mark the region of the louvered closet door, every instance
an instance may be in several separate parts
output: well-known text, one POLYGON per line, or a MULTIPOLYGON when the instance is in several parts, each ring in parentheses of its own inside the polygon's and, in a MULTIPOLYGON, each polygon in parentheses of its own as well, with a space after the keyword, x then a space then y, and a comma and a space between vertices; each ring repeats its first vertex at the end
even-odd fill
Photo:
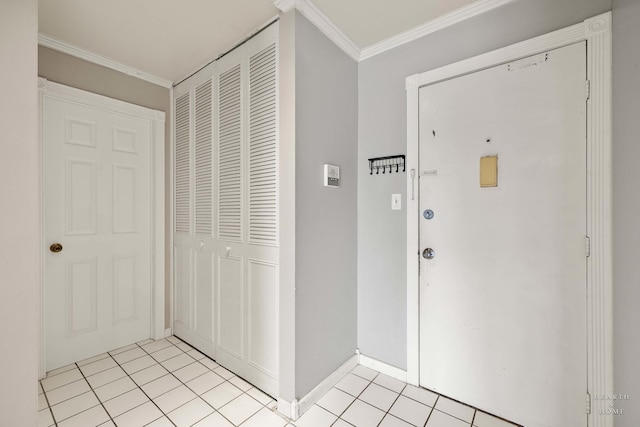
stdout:
POLYGON ((175 90, 175 222, 174 245, 175 312, 174 333, 241 377, 275 397, 278 392, 278 326, 277 139, 277 24, 180 85, 175 90))
POLYGON ((278 381, 278 319, 277 315, 278 287, 277 208, 277 162, 276 43, 266 44, 249 44, 250 54, 240 58, 230 58, 219 65, 217 114, 218 120, 217 168, 218 228, 219 249, 217 253, 218 295, 218 344, 217 353, 218 361, 262 389, 276 396, 278 381))

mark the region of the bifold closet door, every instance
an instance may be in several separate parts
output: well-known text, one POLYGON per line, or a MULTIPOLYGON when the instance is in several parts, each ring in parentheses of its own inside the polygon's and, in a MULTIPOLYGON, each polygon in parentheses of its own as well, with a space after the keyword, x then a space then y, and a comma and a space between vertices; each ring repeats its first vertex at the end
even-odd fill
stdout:
POLYGON ((175 176, 174 290, 175 300, 174 333, 230 370, 273 396, 278 392, 278 323, 277 142, 277 23, 256 37, 175 88, 175 176))

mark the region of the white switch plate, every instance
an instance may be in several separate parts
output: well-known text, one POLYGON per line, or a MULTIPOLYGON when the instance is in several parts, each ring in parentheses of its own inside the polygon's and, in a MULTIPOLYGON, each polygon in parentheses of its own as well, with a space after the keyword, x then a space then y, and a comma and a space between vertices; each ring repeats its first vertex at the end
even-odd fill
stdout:
POLYGON ((392 194, 392 210, 401 210, 401 194, 392 194))

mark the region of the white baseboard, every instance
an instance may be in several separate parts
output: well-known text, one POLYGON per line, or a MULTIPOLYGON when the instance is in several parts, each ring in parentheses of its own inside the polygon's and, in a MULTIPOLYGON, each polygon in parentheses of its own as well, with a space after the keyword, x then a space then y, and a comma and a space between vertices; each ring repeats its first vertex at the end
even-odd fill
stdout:
POLYGON ((361 354, 359 356, 359 364, 394 378, 403 382, 407 382, 407 373, 406 371, 396 367, 372 358, 361 354))
POLYGON ((358 365, 359 355, 355 354, 335 371, 313 389, 299 401, 298 407, 299 415, 301 415, 312 406, 325 394, 332 388, 347 374, 358 365))
POLYGON ((293 420, 296 420, 299 416, 298 405, 298 401, 294 400, 293 402, 289 402, 281 398, 278 398, 277 405, 277 411, 284 416, 293 420))
POLYGON ((172 328, 166 328, 164 333, 164 337, 166 338, 173 335, 172 328))

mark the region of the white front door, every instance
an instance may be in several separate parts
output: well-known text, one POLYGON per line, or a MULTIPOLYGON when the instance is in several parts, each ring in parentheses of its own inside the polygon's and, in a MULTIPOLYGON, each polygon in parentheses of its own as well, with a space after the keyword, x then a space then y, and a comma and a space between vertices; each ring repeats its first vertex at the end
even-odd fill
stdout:
POLYGON ((56 98, 45 97, 43 103, 43 125, 44 166, 43 170, 45 266, 45 355, 47 371, 151 336, 151 162, 151 121, 56 98))
POLYGON ((587 377, 586 354, 586 93, 586 44, 580 43, 421 88, 419 93, 420 111, 419 179, 420 197, 420 250, 433 249, 432 259, 420 258, 420 385, 526 426, 586 426, 585 404, 587 377), (480 158, 497 155, 497 187, 480 187, 480 158))

